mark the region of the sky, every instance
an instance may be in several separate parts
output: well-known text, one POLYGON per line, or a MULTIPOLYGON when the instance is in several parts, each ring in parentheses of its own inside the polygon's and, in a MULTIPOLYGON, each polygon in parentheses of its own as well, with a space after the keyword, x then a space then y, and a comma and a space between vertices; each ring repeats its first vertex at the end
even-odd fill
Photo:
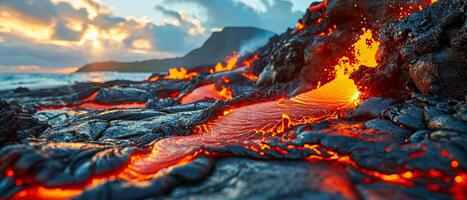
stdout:
POLYGON ((181 56, 193 49, 199 47, 214 31, 218 31, 227 26, 252 26, 269 30, 278 33, 284 32, 288 27, 293 27, 313 0, 0 0, 0 72, 43 72, 62 73, 72 71, 86 63, 111 60, 122 61, 130 61, 181 56))

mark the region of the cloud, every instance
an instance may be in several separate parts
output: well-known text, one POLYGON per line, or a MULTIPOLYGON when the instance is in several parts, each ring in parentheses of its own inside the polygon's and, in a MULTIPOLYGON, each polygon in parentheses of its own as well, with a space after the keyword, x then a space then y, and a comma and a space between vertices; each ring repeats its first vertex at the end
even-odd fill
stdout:
POLYGON ((251 4, 247 4, 245 1, 227 0, 220 1, 204 0, 181 0, 177 1, 167 0, 163 0, 162 6, 158 6, 158 10, 168 13, 171 9, 171 6, 179 4, 193 4, 199 6, 203 12, 203 16, 208 16, 204 21, 205 26, 212 28, 219 28, 227 26, 251 26, 258 27, 274 31, 279 33, 285 31, 287 27, 292 27, 303 14, 302 12, 293 10, 293 6, 292 2, 285 0, 274 0, 270 1, 266 0, 261 0, 254 5, 261 4, 265 8, 264 12, 260 10, 251 4))
POLYGON ((57 40, 74 41, 78 41, 81 39, 82 35, 83 34, 79 31, 76 31, 71 28, 68 26, 68 22, 65 20, 59 20, 55 25, 54 35, 52 37, 57 40))
POLYGON ((201 22, 181 13, 175 13, 176 21, 169 22, 156 25, 146 20, 116 16, 107 8, 92 0, 77 1, 63 0, 16 0, 14 1, 0 1, 0 39, 0 65, 38 65, 50 67, 67 66, 79 66, 89 62, 108 60, 118 60, 122 61, 169 57, 181 55, 201 44, 208 35, 202 26, 201 22))
POLYGON ((56 16, 56 11, 52 2, 48 0, 22 0, 8 1, 4 0, 0 2, 0 8, 2 8, 2 12, 7 12, 8 10, 11 15, 21 19, 40 24, 51 24, 56 16))
POLYGON ((180 56, 201 45, 213 31, 226 26, 254 26, 280 32, 293 25, 302 14, 298 11, 293 11, 291 2, 286 0, 256 0, 256 5, 261 5, 263 10, 256 8, 244 0, 181 0, 177 1, 167 0, 159 0, 153 11, 160 13, 164 18, 155 23, 143 18, 116 16, 111 9, 95 0, 16 0, 12 1, 0 0, 0 65, 7 66, 32 66, 59 67, 80 66, 90 62, 110 60, 127 61, 180 56), (192 6, 180 9, 180 4, 192 6))
POLYGON ((29 65, 9 66, 1 66, 0 64, 0 73, 26 73, 24 72, 31 73, 43 73, 60 74, 64 74, 76 72, 79 68, 80 67, 75 67, 57 68, 59 69, 53 68, 47 68, 36 65, 29 65))

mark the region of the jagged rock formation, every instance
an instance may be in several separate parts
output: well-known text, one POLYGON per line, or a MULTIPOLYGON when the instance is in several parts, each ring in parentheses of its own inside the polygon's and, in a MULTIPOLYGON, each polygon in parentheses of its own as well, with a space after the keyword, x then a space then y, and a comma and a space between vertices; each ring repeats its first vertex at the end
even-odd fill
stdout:
POLYGON ((423 10, 400 20, 387 23, 381 30, 381 40, 383 44, 381 48, 381 66, 376 69, 363 69, 355 74, 354 79, 358 84, 368 86, 370 91, 379 91, 379 95, 394 96, 401 95, 400 91, 407 85, 412 86, 411 91, 415 90, 427 95, 464 99, 467 92, 466 84, 467 84, 467 36, 467 2, 462 0, 454 0, 452 1, 441 1, 429 8, 423 10))
POLYGON ((4 145, 11 142, 17 141, 18 139, 30 137, 30 135, 44 130, 46 127, 46 125, 38 122, 38 121, 31 117, 31 115, 23 111, 20 106, 16 105, 12 105, 7 103, 3 101, 0 101, 0 111, 1 115, 0 120, 0 145, 4 145))
POLYGON ((364 1, 360 0, 344 1, 330 0, 326 2, 327 6, 323 6, 318 3, 313 3, 306 14, 298 23, 303 27, 299 29, 290 29, 286 32, 271 39, 268 44, 256 52, 262 59, 255 64, 255 73, 262 73, 258 83, 269 85, 276 82, 285 82, 300 77, 303 81, 306 89, 315 88, 318 82, 324 83, 333 79, 333 75, 329 73, 340 57, 349 55, 349 47, 357 40, 356 35, 359 35, 363 28, 374 30, 379 30, 388 21, 399 18, 402 15, 412 12, 414 8, 423 7, 430 4, 431 0, 418 0, 404 1, 400 0, 384 1, 364 1))

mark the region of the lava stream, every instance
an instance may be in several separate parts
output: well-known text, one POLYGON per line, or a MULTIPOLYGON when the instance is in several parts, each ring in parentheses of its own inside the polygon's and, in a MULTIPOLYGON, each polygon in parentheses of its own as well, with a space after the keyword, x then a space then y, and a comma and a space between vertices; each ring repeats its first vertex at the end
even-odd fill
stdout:
MULTIPOLYGON (((290 117, 290 122, 295 122, 310 123, 331 118, 335 118, 337 113, 343 110, 353 107, 355 102, 358 98, 358 90, 351 80, 346 77, 338 77, 333 81, 316 90, 302 94, 294 98, 287 100, 280 100, 249 105, 244 107, 239 108, 228 114, 199 127, 205 128, 199 129, 192 135, 181 137, 174 137, 161 140, 154 144, 152 151, 147 155, 136 155, 132 157, 128 166, 120 172, 109 177, 100 179, 95 179, 88 184, 86 188, 95 186, 106 181, 117 178, 129 181, 143 181, 153 179, 160 175, 158 172, 162 169, 191 161, 194 157, 202 151, 202 146, 219 146, 237 144, 246 146, 260 143, 263 137, 262 133, 280 129, 283 125, 282 121, 284 114, 290 117)), ((50 194, 58 193, 60 190, 61 195, 56 199, 69 198, 79 194, 83 189, 49 188, 41 186, 36 187, 32 187, 22 191, 15 196, 16 199, 29 198, 33 197, 36 199, 51 199, 50 194)))
POLYGON ((43 186, 35 186, 27 188, 15 195, 13 199, 51 199, 50 194, 60 192, 61 196, 52 196, 56 199, 70 198, 79 194, 84 189, 88 189, 110 180, 119 179, 138 182, 150 180, 161 175, 160 170, 166 168, 184 164, 195 158, 198 154, 203 153, 203 147, 212 147, 237 144, 244 146, 260 145, 263 138, 268 136, 264 133, 280 134, 293 125, 316 122, 328 119, 336 118, 338 113, 354 107, 358 100, 360 94, 356 85, 348 77, 349 73, 355 70, 362 64, 375 67, 377 64, 375 60, 376 52, 380 43, 372 39, 372 32, 364 29, 364 33, 353 46, 354 50, 354 60, 343 57, 336 68, 336 78, 327 84, 315 90, 301 94, 293 98, 253 104, 235 109, 218 118, 199 126, 188 136, 173 137, 160 140, 154 144, 151 152, 145 155, 133 155, 129 163, 124 169, 102 178, 94 178, 81 188, 75 189, 63 188, 47 188, 43 186))

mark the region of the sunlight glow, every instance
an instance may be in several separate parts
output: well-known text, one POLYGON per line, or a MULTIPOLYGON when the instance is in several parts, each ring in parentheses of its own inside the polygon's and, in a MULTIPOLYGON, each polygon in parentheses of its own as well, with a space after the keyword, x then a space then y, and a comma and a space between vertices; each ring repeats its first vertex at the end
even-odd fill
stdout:
POLYGON ((24 36, 37 39, 38 40, 48 40, 52 37, 53 31, 53 27, 50 25, 43 25, 39 24, 29 23, 17 17, 6 11, 0 11, 0 32, 9 33, 20 33, 24 36))

